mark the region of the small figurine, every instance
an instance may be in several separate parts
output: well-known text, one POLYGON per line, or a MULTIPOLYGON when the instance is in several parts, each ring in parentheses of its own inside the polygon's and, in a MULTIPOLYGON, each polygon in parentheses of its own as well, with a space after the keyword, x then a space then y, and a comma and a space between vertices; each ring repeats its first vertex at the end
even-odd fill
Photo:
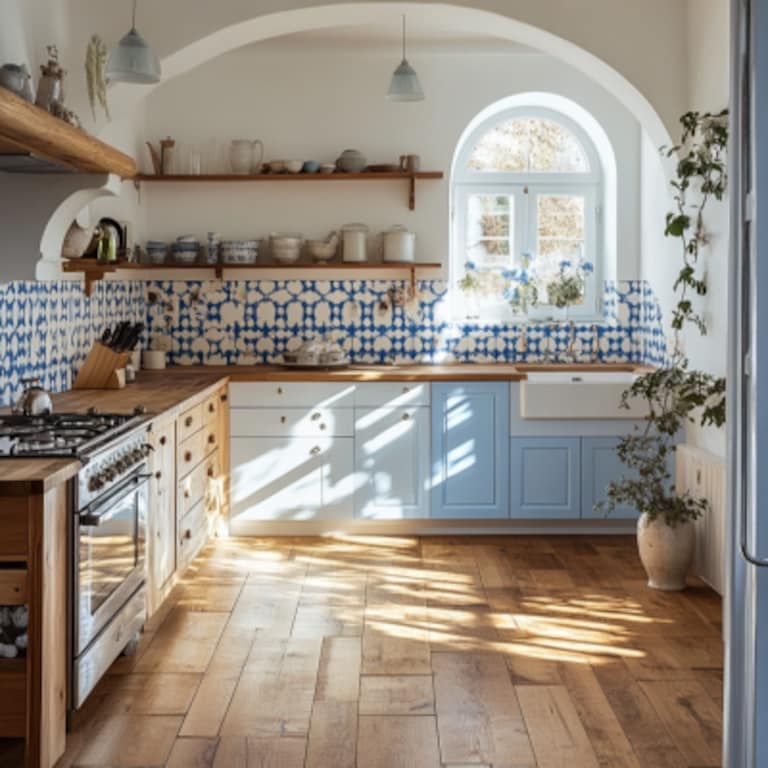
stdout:
POLYGON ((54 45, 48 45, 47 50, 49 58, 47 63, 41 66, 41 77, 37 92, 36 105, 49 112, 53 112, 55 105, 63 105, 64 98, 63 87, 63 80, 66 73, 60 65, 58 58, 58 48, 54 45))

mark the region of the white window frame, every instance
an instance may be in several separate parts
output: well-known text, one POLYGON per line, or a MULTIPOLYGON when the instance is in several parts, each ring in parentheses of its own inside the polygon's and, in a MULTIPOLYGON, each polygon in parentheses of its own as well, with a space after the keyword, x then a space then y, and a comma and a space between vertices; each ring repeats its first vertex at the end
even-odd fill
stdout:
POLYGON ((537 229, 536 224, 537 207, 533 202, 537 194, 577 194, 585 197, 585 259, 594 265, 594 272, 586 278, 584 303, 569 308, 568 316, 575 319, 592 320, 601 318, 601 292, 597 290, 603 280, 604 236, 602 222, 605 189, 601 161, 593 141, 578 123, 557 110, 540 107, 521 106, 499 112, 479 124, 464 141, 457 155, 451 189, 452 200, 451 257, 450 281, 452 301, 451 308, 454 319, 491 323, 555 317, 561 313, 553 306, 546 304, 546 293, 541 286, 539 304, 524 315, 517 312, 505 301, 491 303, 483 299, 481 313, 468 316, 463 308, 467 298, 456 285, 465 271, 467 232, 467 198, 473 194, 515 195, 515 240, 513 254, 515 261, 509 265, 514 268, 524 250, 535 254, 537 229), (583 148, 589 164, 589 172, 566 173, 479 171, 468 167, 469 158, 478 141, 498 124, 521 117, 537 117, 555 122, 573 134, 583 148))

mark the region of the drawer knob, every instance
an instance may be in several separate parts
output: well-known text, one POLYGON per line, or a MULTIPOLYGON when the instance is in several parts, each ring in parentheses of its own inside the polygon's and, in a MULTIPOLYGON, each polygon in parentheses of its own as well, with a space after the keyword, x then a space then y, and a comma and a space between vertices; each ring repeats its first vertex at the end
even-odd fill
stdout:
POLYGON ((311 419, 314 421, 316 421, 320 419, 321 418, 321 414, 319 412, 315 412, 314 414, 313 412, 311 419))
POLYGON ((162 474, 161 471, 157 471, 155 474, 155 478, 156 480, 160 480, 162 478, 162 474))
POLYGON ((190 490, 187 488, 185 488, 184 491, 184 496, 185 498, 189 498, 190 496, 190 490))
POLYGON ((402 416, 402 420, 404 421, 408 421, 411 419, 411 415, 408 413, 404 413, 402 416))
POLYGON ((187 463, 188 462, 192 460, 192 455, 191 451, 186 451, 184 455, 184 459, 187 463))
POLYGON ((406 394, 410 392, 411 391, 411 387, 407 386, 404 386, 403 389, 403 393, 406 394))
POLYGON ((207 473, 208 477, 213 478, 215 474, 214 468, 213 467, 209 467, 207 471, 207 473))
POLYGON ((159 440, 159 444, 162 446, 166 445, 167 439, 165 436, 161 436, 159 440))
POLYGON ((283 389, 282 387, 278 387, 277 389, 277 393, 278 395, 282 395, 283 393, 283 389))
POLYGON ((208 442, 209 444, 213 444, 216 442, 216 438, 215 434, 210 434, 208 438, 208 442))
POLYGON ((286 416, 281 416, 280 418, 280 422, 283 424, 285 424, 287 420, 286 416))
POLYGON ((193 424, 194 420, 192 416, 188 416, 185 420, 185 427, 189 427, 193 424))
POLYGON ((191 529, 187 529, 184 533, 184 539, 189 540, 191 540, 192 536, 192 534, 191 529))
POLYGON ((209 413, 214 413, 215 411, 215 406, 213 402, 209 403, 208 409, 209 413))
POLYGON ((221 402, 226 402, 228 399, 228 395, 226 394, 222 394, 220 397, 221 402))
POLYGON ((322 431, 326 430, 326 424, 322 423, 319 425, 319 429, 322 431))
POLYGON ((321 448, 318 446, 314 446, 310 451, 310 455, 317 455, 321 452, 321 448))

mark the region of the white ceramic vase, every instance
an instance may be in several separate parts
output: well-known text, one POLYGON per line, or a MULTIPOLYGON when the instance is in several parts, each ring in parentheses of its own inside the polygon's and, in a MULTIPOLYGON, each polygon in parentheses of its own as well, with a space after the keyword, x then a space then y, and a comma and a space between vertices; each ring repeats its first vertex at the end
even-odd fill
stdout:
POLYGON ((637 537, 639 556, 648 576, 648 587, 668 591, 678 591, 686 588, 686 576, 693 558, 695 539, 695 527, 692 521, 679 523, 674 527, 667 525, 661 515, 651 522, 645 512, 638 519, 637 530, 637 537))

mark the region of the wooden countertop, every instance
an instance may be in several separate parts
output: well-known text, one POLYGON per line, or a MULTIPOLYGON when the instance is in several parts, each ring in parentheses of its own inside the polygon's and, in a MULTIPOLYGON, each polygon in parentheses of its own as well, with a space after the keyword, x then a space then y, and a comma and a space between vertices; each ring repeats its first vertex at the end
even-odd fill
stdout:
MULTIPOLYGON (((450 364, 439 365, 416 364, 412 365, 357 365, 337 370, 295 370, 276 365, 228 366, 179 366, 160 371, 141 371, 136 382, 121 390, 73 390, 52 396, 56 412, 83 412, 92 407, 104 412, 128 413, 141 406, 150 414, 161 414, 173 419, 191 405, 191 401, 211 394, 227 381, 337 381, 341 382, 410 381, 457 381, 490 380, 515 381, 524 380, 528 372, 552 370, 562 372, 615 371, 642 371, 648 369, 632 364, 450 364)), ((24 488, 40 492, 66 481, 77 473, 80 463, 71 459, 2 459, 0 463, 0 489, 22 492, 24 488)))
POLYGON ((497 380, 515 381, 524 380, 528 372, 552 370, 562 372, 610 371, 614 372, 639 370, 639 366, 632 364, 490 364, 460 364, 366 365, 355 365, 342 369, 297 370, 277 365, 178 367, 168 368, 166 372, 176 376, 188 375, 193 370, 229 378, 232 382, 261 381, 338 381, 342 382, 357 381, 452 381, 497 380))

